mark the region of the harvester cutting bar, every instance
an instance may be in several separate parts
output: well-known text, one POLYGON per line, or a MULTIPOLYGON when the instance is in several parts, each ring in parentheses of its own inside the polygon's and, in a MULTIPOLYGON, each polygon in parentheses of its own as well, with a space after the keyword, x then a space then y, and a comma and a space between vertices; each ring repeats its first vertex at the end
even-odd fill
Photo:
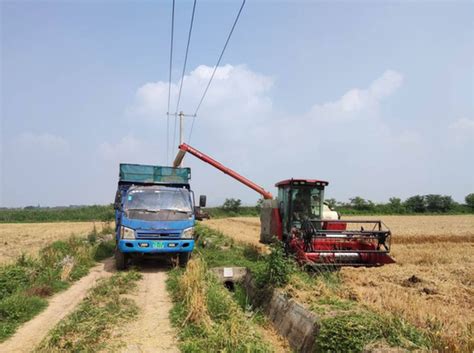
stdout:
POLYGON ((380 220, 348 220, 342 219, 344 220, 326 220, 324 219, 320 221, 324 224, 328 224, 326 223, 333 224, 346 224, 344 225, 353 224, 372 224, 373 226, 372 230, 378 229, 379 230, 385 229, 388 230, 388 227, 380 220))
POLYGON ((313 250, 310 252, 315 253, 333 253, 337 254, 342 253, 355 253, 359 254, 360 253, 389 253, 389 251, 375 250, 337 250, 334 249, 330 250, 313 250))
POLYGON ((364 235, 369 236, 373 235, 375 236, 380 234, 381 235, 386 235, 390 234, 390 232, 383 230, 346 230, 340 231, 342 230, 337 230, 323 229, 318 232, 319 233, 324 234, 328 234, 355 235, 364 235))

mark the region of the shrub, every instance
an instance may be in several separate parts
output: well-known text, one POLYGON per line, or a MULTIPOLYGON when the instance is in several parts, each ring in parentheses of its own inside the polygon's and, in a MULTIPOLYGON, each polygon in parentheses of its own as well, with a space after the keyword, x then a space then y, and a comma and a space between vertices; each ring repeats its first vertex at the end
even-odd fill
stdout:
POLYGON ((241 207, 241 201, 240 199, 228 198, 228 200, 227 198, 222 206, 222 207, 224 210, 229 211, 238 212, 240 207, 241 207))
POLYGON ((296 269, 295 262, 286 256, 282 242, 276 242, 271 245, 271 253, 267 256, 264 259, 266 265, 264 268, 265 273, 258 275, 257 273, 257 279, 260 285, 275 287, 281 287, 288 283, 291 275, 296 269))

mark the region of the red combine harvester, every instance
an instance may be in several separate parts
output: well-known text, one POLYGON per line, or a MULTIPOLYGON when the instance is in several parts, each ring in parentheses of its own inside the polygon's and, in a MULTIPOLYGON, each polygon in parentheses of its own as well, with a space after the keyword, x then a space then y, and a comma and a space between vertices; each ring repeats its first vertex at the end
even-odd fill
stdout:
POLYGON ((278 196, 275 200, 271 193, 234 171, 224 166, 212 158, 184 143, 179 146, 179 151, 174 162, 174 167, 179 166, 187 152, 225 173, 261 194, 264 199, 260 218, 261 222, 261 231, 260 242, 269 243, 278 239, 284 244, 287 251, 294 254, 299 264, 346 266, 380 266, 396 262, 388 255, 390 250, 391 232, 380 220, 341 220, 337 212, 331 210, 324 200, 324 189, 328 185, 327 181, 308 179, 290 179, 279 182, 275 185, 278 189, 278 196))

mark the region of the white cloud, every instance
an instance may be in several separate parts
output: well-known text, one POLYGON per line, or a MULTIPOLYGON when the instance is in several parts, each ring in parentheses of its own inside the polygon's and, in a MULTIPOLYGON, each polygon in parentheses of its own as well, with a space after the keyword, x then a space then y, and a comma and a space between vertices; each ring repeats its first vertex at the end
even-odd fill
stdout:
MULTIPOLYGON (((267 95, 273 84, 273 78, 250 71, 245 65, 232 66, 226 65, 217 69, 211 86, 206 96, 205 103, 201 108, 200 115, 206 115, 222 120, 222 113, 227 115, 235 111, 239 113, 268 112, 271 108, 271 100, 267 95), (217 114, 208 113, 215 110, 217 114)), ((167 111, 168 83, 163 81, 158 81, 145 84, 137 90, 134 103, 128 110, 129 114, 139 117, 152 119, 165 115, 167 111)), ((192 114, 197 105, 212 74, 213 67, 201 65, 184 77, 183 87, 180 108, 188 114, 192 114)), ((180 82, 172 82, 171 87, 171 113, 175 112, 180 82)))
POLYGON ((399 89, 403 82, 403 76, 399 72, 392 70, 388 70, 383 73, 383 75, 372 82, 368 90, 371 96, 378 100, 392 95, 395 91, 399 89))
POLYGON ((47 133, 41 133, 37 134, 32 132, 25 132, 16 137, 16 141, 19 147, 27 149, 31 149, 37 151, 45 151, 49 153, 55 153, 61 155, 67 154, 70 150, 70 146, 67 140, 62 137, 47 133))
POLYGON ((102 158, 107 161, 117 163, 123 162, 138 163, 149 163, 153 158, 153 151, 156 150, 156 146, 152 146, 148 143, 138 139, 131 135, 129 135, 122 138, 116 143, 105 142, 99 145, 99 153, 102 158))
POLYGON ((341 122, 355 120, 366 120, 377 116, 379 105, 383 99, 388 97, 396 92, 403 82, 403 76, 398 72, 391 70, 387 70, 380 77, 373 81, 367 89, 363 89, 355 88, 350 90, 341 96, 338 100, 321 104, 317 104, 312 107, 308 113, 307 118, 320 122, 326 120, 326 121, 341 122))
POLYGON ((459 132, 463 132, 469 134, 473 134, 474 132, 474 120, 465 118, 461 118, 451 124, 449 127, 451 130, 459 132))
POLYGON ((455 121, 449 125, 449 131, 451 139, 457 145, 461 146, 468 142, 474 142, 474 119, 468 119, 463 117, 455 121))

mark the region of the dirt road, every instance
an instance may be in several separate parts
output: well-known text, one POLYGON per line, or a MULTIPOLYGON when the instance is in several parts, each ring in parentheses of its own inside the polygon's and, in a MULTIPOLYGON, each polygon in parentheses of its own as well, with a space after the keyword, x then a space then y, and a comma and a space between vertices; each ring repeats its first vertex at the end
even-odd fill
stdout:
POLYGON ((115 270, 112 258, 107 260, 92 268, 89 274, 75 283, 67 290, 52 297, 47 308, 41 313, 18 329, 15 335, 0 345, 0 352, 15 352, 22 353, 32 351, 56 324, 74 310, 74 309, 83 299, 86 295, 88 291, 99 279, 103 278, 110 277, 115 270))
MULTIPOLYGON (((116 331, 113 338, 118 344, 117 351, 132 353, 138 352, 143 353, 179 352, 177 345, 175 332, 170 322, 169 313, 173 305, 166 288, 167 272, 170 266, 154 261, 148 261, 139 264, 140 270, 143 277, 138 284, 138 291, 129 297, 134 300, 140 309, 139 316, 133 321, 116 331)), ((113 341, 110 346, 114 346, 113 341)))

